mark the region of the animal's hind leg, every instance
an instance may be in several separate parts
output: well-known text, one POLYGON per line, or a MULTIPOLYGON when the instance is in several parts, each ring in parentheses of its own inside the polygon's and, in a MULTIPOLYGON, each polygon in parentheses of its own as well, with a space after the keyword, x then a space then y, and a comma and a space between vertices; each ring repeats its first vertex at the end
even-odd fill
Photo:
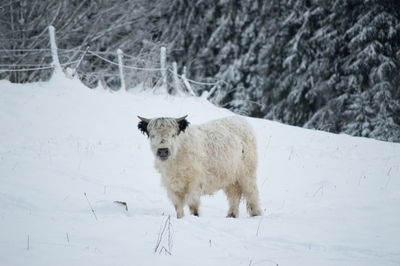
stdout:
POLYGON ((231 185, 226 187, 224 190, 224 192, 226 193, 229 203, 229 207, 230 205, 228 212, 227 217, 237 218, 239 213, 239 205, 242 194, 241 188, 240 187, 238 183, 235 183, 231 185))
POLYGON ((193 203, 189 205, 190 213, 195 216, 199 216, 199 210, 198 212, 199 206, 199 202, 195 202, 197 203, 193 203))
POLYGON ((190 210, 190 213, 195 216, 199 216, 199 211, 198 211, 200 203, 200 195, 196 193, 192 193, 194 194, 189 194, 187 200, 188 205, 190 210))
POLYGON ((190 211, 191 214, 195 216, 199 216, 199 209, 201 192, 200 189, 200 184, 196 182, 193 182, 189 184, 187 193, 186 197, 186 201, 189 207, 190 211))
POLYGON ((260 210, 259 203, 259 194, 256 182, 256 178, 254 173, 254 177, 253 175, 249 176, 247 180, 241 180, 240 185, 241 188, 245 198, 246 198, 246 204, 247 210, 250 216, 258 216, 262 215, 261 208, 260 210))

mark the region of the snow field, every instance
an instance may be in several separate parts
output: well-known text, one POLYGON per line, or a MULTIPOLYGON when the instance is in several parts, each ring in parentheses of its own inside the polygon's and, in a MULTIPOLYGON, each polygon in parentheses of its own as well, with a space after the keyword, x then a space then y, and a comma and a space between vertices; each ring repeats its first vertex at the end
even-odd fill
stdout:
POLYGON ((187 215, 182 219, 176 219, 173 207, 160 184, 160 177, 153 167, 153 159, 147 138, 137 130, 137 115, 148 117, 189 115, 188 119, 193 125, 229 115, 229 111, 215 107, 202 98, 180 98, 137 91, 133 93, 120 92, 112 93, 101 89, 89 90, 78 81, 55 76, 49 82, 17 85, 0 80, 0 265, 400 265, 400 145, 396 144, 302 129, 260 119, 249 119, 258 134, 258 149, 259 157, 258 182, 262 208, 266 211, 263 217, 249 218, 242 202, 238 219, 225 219, 228 204, 222 192, 202 197, 199 218, 187 215), (127 201, 128 212, 120 205, 113 201, 127 201), (171 225, 161 234, 169 215, 171 225), (159 249, 154 253, 159 238, 159 249))

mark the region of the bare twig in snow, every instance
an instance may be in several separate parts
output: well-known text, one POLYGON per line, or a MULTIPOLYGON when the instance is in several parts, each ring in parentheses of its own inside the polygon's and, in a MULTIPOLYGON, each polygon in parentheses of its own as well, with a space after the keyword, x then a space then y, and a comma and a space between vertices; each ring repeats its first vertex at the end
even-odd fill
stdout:
POLYGON ((294 152, 293 148, 292 146, 291 150, 288 160, 291 160, 293 152, 294 152))
POLYGON ((165 219, 161 225, 160 230, 157 241, 154 251, 154 253, 159 253, 160 255, 163 250, 165 254, 171 255, 172 245, 172 237, 173 231, 172 224, 170 219, 170 215, 167 215, 169 216, 165 219), (160 246, 163 241, 166 241, 167 241, 167 246, 166 248, 164 244, 160 249, 160 246), (165 240, 165 236, 166 237, 168 238, 165 240))
POLYGON ((85 192, 84 195, 86 198, 90 208, 96 220, 98 220, 98 219, 94 210, 89 200, 88 199, 87 195, 85 192))
POLYGON ((265 149, 263 158, 265 159, 267 152, 267 151, 269 147, 272 136, 269 136, 269 138, 265 149))
POLYGON ((324 185, 322 185, 314 192, 313 197, 317 197, 316 196, 318 193, 319 191, 322 197, 323 195, 323 193, 324 185))
POLYGON ((391 180, 390 171, 391 173, 392 166, 387 173, 388 178, 387 179, 386 183, 385 184, 385 189, 387 189, 388 185, 391 180))
POLYGON ((258 236, 261 223, 263 219, 263 216, 261 216, 259 221, 256 233, 256 236, 258 236))
POLYGON ((386 175, 389 176, 391 172, 392 168, 393 167, 390 167, 386 175))
MULTIPOLYGON (((269 136, 269 137, 264 153, 263 159, 265 159, 267 152, 267 151, 269 147, 272 136, 269 136)), ((261 188, 261 190, 264 186, 264 185, 268 178, 268 176, 266 176, 262 183, 261 188)))

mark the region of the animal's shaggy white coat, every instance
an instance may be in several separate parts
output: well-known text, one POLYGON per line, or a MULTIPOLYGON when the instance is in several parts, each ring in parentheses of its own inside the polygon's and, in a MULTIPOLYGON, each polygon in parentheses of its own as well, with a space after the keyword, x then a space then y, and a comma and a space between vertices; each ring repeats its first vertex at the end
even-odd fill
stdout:
POLYGON ((256 182, 257 154, 255 132, 247 121, 243 118, 236 116, 208 122, 204 124, 186 127, 188 123, 183 117, 179 120, 171 118, 142 119, 142 125, 138 127, 150 137, 151 148, 155 156, 155 168, 161 173, 162 181, 176 210, 178 218, 183 217, 184 213, 183 206, 187 203, 192 214, 197 215, 200 202, 200 195, 210 194, 218 190, 223 189, 227 196, 230 206, 227 217, 237 217, 240 200, 243 195, 246 199, 248 212, 251 216, 262 215, 259 206, 259 197, 256 182), (156 152, 160 149, 169 149, 170 154, 168 159, 160 158, 156 152), (180 125, 185 122, 183 126, 180 125))

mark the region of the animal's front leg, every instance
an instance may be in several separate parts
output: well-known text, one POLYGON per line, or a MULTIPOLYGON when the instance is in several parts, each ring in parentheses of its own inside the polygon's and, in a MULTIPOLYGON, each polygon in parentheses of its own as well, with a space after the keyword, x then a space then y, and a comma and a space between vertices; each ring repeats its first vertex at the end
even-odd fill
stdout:
POLYGON ((175 192, 168 190, 168 195, 175 208, 177 214, 177 218, 182 218, 184 215, 184 208, 183 210, 184 204, 184 195, 180 193, 175 192))
POLYGON ((183 204, 178 204, 180 203, 173 205, 175 206, 176 214, 177 212, 177 217, 178 219, 183 217, 184 215, 183 204))
POLYGON ((199 216, 199 210, 201 191, 201 187, 199 183, 194 181, 193 182, 189 184, 188 191, 186 198, 187 203, 189 207, 191 214, 195 216, 199 216))

